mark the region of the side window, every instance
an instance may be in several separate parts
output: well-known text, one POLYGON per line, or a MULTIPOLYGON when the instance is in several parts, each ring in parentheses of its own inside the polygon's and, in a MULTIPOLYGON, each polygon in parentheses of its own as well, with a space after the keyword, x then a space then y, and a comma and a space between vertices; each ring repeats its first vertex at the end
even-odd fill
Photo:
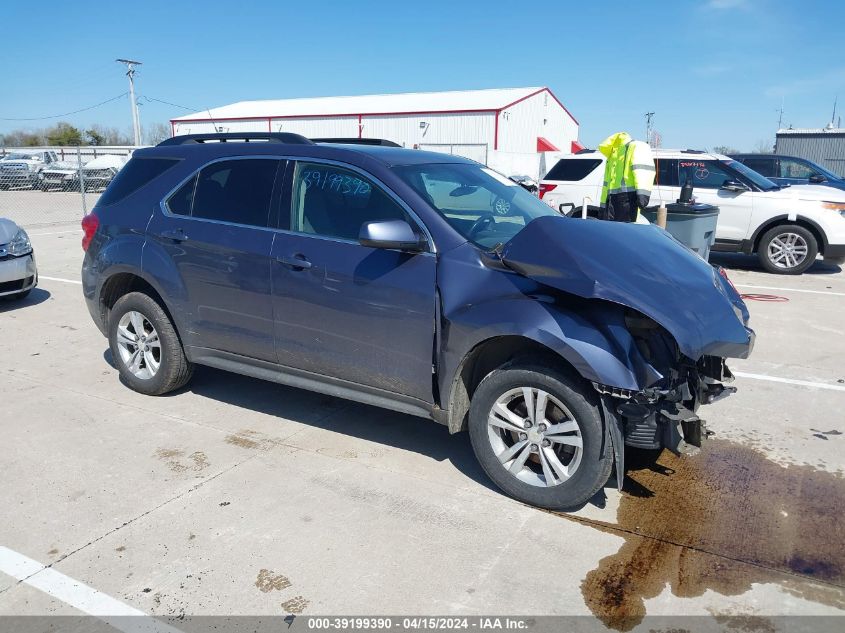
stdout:
POLYGON ((774 158, 748 158, 741 161, 746 166, 767 178, 772 177, 778 177, 775 167, 776 161, 774 158))
POLYGON ((678 178, 678 160, 672 159, 656 159, 656 177, 655 186, 676 187, 680 186, 678 178))
POLYGON ((299 232, 357 241, 361 226, 365 221, 399 219, 414 225, 405 210, 377 186, 355 172, 333 165, 299 162, 294 176, 292 209, 293 213, 292 229, 299 232))
POLYGON ((242 160, 230 160, 213 163, 205 167, 199 172, 193 196, 192 213, 193 217, 261 227, 267 227, 272 194, 279 161, 271 159, 244 159, 242 160))
POLYGON ((817 172, 809 166, 803 163, 793 159, 780 159, 780 178, 807 179, 817 172))
POLYGON ((571 181, 578 181, 583 180, 586 176, 594 171, 603 162, 599 159, 588 159, 562 159, 558 161, 546 175, 542 180, 571 181))
POLYGON ((118 173, 98 201, 98 206, 105 206, 121 200, 159 176, 180 161, 178 159, 158 158, 133 158, 118 173))
POLYGON ((172 214, 189 216, 191 213, 197 179, 197 176, 195 175, 174 193, 168 199, 166 204, 168 209, 172 214))
POLYGON ((680 181, 682 185, 688 181, 692 184, 694 188, 704 188, 717 189, 721 187, 726 180, 736 179, 735 175, 726 171, 722 165, 716 161, 684 160, 679 161, 680 181))

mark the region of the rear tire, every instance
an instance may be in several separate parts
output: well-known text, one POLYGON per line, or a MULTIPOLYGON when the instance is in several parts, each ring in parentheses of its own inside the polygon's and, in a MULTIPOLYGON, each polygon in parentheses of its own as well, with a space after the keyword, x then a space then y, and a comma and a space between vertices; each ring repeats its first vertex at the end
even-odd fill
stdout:
POLYGON ((758 249, 758 257, 765 271, 775 274, 790 275, 797 275, 801 274, 811 267, 815 261, 818 254, 818 244, 814 235, 807 229, 802 226, 793 224, 781 224, 766 231, 761 238, 758 249))
POLYGON ((554 510, 568 510, 580 507, 598 492, 609 478, 613 462, 609 433, 602 421, 598 405, 598 397, 583 381, 541 366, 507 365, 490 373, 479 385, 472 397, 469 415, 469 433, 474 452, 482 467, 493 482, 508 495, 525 503, 554 510))
POLYGON ((113 360, 119 371, 122 381, 135 391, 148 395, 161 395, 175 390, 185 385, 192 378, 193 364, 188 361, 177 333, 167 314, 155 300, 142 292, 132 292, 121 297, 110 311, 108 337, 113 360))

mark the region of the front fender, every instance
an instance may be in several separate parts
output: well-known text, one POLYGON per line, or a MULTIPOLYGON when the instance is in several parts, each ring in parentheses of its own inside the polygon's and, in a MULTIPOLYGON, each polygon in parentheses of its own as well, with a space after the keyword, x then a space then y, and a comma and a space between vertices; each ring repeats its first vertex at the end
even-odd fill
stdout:
POLYGON ((440 367, 444 369, 439 378, 440 394, 449 393, 464 360, 479 344, 494 338, 504 336, 519 336, 543 345, 562 357, 586 380, 629 390, 641 390, 659 379, 661 375, 643 359, 624 323, 624 311, 619 305, 598 301, 580 302, 577 311, 550 301, 546 302, 522 296, 495 300, 468 306, 456 314, 449 315, 444 331, 444 344, 440 367))

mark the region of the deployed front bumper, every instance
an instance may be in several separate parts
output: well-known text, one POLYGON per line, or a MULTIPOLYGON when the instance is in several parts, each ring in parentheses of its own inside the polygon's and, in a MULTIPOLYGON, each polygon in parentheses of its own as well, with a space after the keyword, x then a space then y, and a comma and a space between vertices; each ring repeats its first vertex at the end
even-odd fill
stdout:
POLYGON ((34 252, 22 257, 6 257, 0 260, 0 296, 11 295, 26 291, 36 286, 37 282, 37 270, 35 261, 34 252))

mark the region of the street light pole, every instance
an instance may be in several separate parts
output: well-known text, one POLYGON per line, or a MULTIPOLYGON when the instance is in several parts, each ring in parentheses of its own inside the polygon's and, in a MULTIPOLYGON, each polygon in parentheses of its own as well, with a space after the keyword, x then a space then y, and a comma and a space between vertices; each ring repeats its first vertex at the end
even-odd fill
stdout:
POLYGON ((127 59, 117 59, 116 61, 127 66, 127 74, 129 81, 129 93, 131 109, 132 113, 133 131, 134 142, 135 146, 140 146, 141 142, 141 131, 140 120, 134 88, 134 82, 135 66, 143 64, 141 62, 127 59))

